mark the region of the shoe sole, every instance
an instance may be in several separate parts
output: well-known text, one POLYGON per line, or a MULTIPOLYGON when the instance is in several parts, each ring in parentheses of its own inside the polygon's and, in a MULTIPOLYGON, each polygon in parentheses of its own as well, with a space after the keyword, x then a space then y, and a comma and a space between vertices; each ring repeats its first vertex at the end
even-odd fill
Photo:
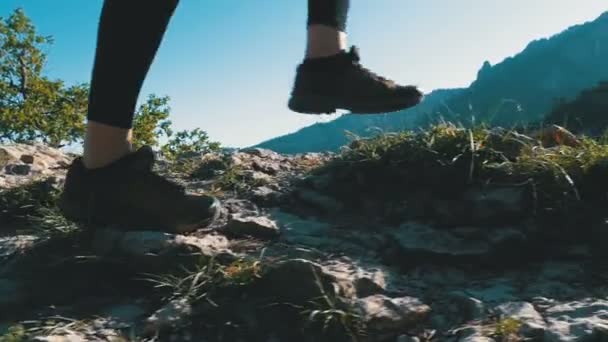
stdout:
MULTIPOLYGON (((71 201, 61 197, 59 203, 59 207, 64 217, 72 221, 83 224, 91 228, 109 226, 118 224, 128 226, 132 226, 134 230, 138 230, 139 222, 128 222, 131 220, 126 220, 122 223, 116 222, 105 222, 92 219, 89 215, 85 214, 87 212, 86 207, 83 203, 71 201)), ((142 224, 140 229, 143 228, 179 234, 189 233, 198 229, 207 228, 218 220, 221 215, 221 202, 215 197, 213 203, 208 209, 212 215, 197 222, 189 223, 179 223, 168 225, 164 225, 155 226, 148 223, 142 224)))
POLYGON ((339 104, 336 100, 330 97, 313 95, 305 95, 303 96, 292 96, 288 102, 288 106, 292 111, 304 114, 333 114, 339 109, 347 110, 354 114, 376 114, 396 112, 416 106, 422 101, 424 97, 405 99, 400 98, 393 101, 384 101, 376 103, 363 103, 350 105, 348 106, 339 104))

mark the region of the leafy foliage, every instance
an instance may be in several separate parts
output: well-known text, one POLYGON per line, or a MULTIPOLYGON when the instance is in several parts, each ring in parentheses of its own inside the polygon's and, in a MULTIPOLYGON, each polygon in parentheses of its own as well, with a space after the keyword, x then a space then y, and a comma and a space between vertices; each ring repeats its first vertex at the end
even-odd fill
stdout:
MULTIPOLYGON (((53 43, 52 37, 40 35, 31 21, 21 9, 17 9, 7 18, 0 17, 0 142, 22 142, 39 141, 55 147, 81 142, 84 137, 89 88, 85 83, 67 86, 60 80, 51 80, 43 73, 47 58, 45 52, 53 43)), ((135 146, 150 145, 159 148, 162 139, 172 137, 171 123, 168 119, 170 114, 169 97, 151 94, 135 113, 133 125, 133 141, 135 146)), ((199 129, 177 133, 162 149, 171 157, 190 152, 203 153, 219 149, 219 143, 210 142, 207 134, 199 129)))
POLYGON ((67 87, 59 80, 51 80, 42 74, 47 59, 44 49, 50 46, 53 41, 51 37, 39 35, 32 23, 21 9, 17 9, 9 18, 0 18, 0 141, 15 141, 19 142, 37 140, 56 146, 77 141, 83 136, 88 90, 84 84, 67 87))
POLYGON ((211 142, 207 133, 197 128, 191 131, 186 130, 178 132, 162 147, 163 154, 168 157, 174 159, 191 154, 203 154, 220 151, 220 143, 216 142, 211 142))
POLYGON ((169 97, 160 97, 150 94, 146 102, 142 104, 134 115, 133 124, 133 143, 136 148, 146 145, 155 146, 159 145, 158 139, 163 136, 170 136, 172 132, 170 127, 172 122, 168 120, 170 112, 169 101, 169 97))

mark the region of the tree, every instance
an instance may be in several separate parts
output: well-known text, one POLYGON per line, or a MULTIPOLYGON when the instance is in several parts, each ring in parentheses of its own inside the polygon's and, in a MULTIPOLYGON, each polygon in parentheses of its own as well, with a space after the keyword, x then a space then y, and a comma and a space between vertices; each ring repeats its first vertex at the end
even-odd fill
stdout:
POLYGON ((190 154, 204 154, 219 151, 221 147, 220 143, 210 141, 208 134, 198 128, 189 131, 187 130, 181 131, 177 133, 164 145, 163 145, 161 150, 166 157, 175 159, 190 154))
POLYGON ((22 142, 27 141, 41 141, 53 146, 59 146, 81 140, 84 133, 84 119, 86 111, 88 88, 83 84, 66 87, 61 80, 51 80, 42 74, 47 57, 43 50, 53 44, 52 37, 39 35, 31 21, 21 9, 16 9, 9 18, 0 18, 0 141, 22 142))
POLYGON ((170 108, 168 104, 170 99, 168 96, 160 97, 152 94, 148 96, 147 101, 140 106, 134 115, 133 124, 133 143, 136 148, 146 145, 154 146, 155 147, 159 145, 159 138, 164 136, 168 137, 172 135, 171 123, 168 119, 170 112, 170 108))
MULTIPOLYGON (((67 144, 81 142, 84 137, 89 88, 87 84, 79 84, 68 87, 60 80, 51 80, 43 74, 47 56, 43 51, 51 46, 53 42, 52 37, 39 35, 31 21, 21 9, 17 9, 7 18, 0 17, 0 142, 26 142, 39 141, 55 147, 60 147, 67 144)), ((147 144, 159 148, 161 138, 172 136, 171 123, 168 119, 170 114, 169 97, 160 97, 153 94, 135 112, 133 124, 133 142, 136 148, 147 144)), ((180 155, 186 152, 204 152, 219 148, 219 144, 210 142, 206 133, 198 129, 191 131, 181 131, 161 149, 174 156, 180 155)))

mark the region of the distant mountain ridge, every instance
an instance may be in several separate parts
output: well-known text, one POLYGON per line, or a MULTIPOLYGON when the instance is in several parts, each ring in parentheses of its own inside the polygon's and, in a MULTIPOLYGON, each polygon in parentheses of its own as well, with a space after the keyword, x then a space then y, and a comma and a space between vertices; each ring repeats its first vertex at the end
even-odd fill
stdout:
POLYGON ((499 125, 508 125, 539 120, 550 111, 559 102, 576 98, 580 92, 595 86, 600 82, 608 79, 608 11, 592 22, 574 26, 549 38, 533 41, 520 53, 492 67, 487 61, 479 72, 477 78, 465 92, 448 100, 446 110, 441 110, 443 116, 449 119, 466 123, 473 119, 499 125))
POLYGON ((347 132, 363 137, 371 136, 378 133, 395 131, 412 128, 422 116, 433 116, 433 110, 439 107, 448 99, 460 93, 465 89, 442 89, 431 92, 419 106, 391 114, 368 115, 346 114, 330 122, 322 123, 317 123, 301 129, 296 132, 275 138, 262 143, 256 146, 287 154, 311 152, 336 151, 350 141, 347 132))
POLYGON ((345 115, 331 122, 314 124, 296 132, 269 140, 257 146, 283 153, 293 153, 335 151, 348 142, 346 131, 365 137, 381 132, 387 132, 413 128, 430 123, 440 118, 465 124, 484 122, 497 125, 507 126, 540 120, 560 102, 572 100, 580 93, 608 79, 608 11, 593 21, 574 26, 548 38, 533 41, 521 52, 495 65, 485 62, 479 72, 475 81, 466 89, 447 89, 434 91, 417 107, 391 114, 379 115, 345 115))

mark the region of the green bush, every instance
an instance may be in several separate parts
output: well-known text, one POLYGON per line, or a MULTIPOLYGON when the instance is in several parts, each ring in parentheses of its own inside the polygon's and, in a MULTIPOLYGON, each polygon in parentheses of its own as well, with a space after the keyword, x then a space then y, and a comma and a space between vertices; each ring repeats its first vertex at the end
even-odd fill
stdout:
POLYGON ((31 21, 21 9, 17 9, 9 18, 0 18, 0 141, 10 141, 21 142, 35 140, 58 146, 80 140, 84 132, 84 121, 87 99, 87 87, 83 84, 66 87, 61 80, 51 80, 42 73, 47 58, 43 51, 51 45, 53 41, 51 37, 39 35, 31 21))
MULTIPOLYGON (((43 74, 47 58, 45 52, 53 43, 53 37, 40 35, 31 21, 21 9, 17 9, 7 18, 0 17, 0 143, 9 142, 26 142, 39 141, 55 147, 81 142, 84 137, 89 88, 87 84, 67 86, 60 80, 52 80, 43 74)), ((169 97, 161 97, 151 94, 135 113, 133 125, 133 141, 136 148, 145 145, 159 147, 167 154, 174 157, 190 152, 203 153, 219 149, 219 144, 209 141, 207 134, 199 129, 179 132, 172 138, 171 122, 168 118, 170 114, 169 97), (166 145, 161 147, 161 138, 171 138, 166 145)))

